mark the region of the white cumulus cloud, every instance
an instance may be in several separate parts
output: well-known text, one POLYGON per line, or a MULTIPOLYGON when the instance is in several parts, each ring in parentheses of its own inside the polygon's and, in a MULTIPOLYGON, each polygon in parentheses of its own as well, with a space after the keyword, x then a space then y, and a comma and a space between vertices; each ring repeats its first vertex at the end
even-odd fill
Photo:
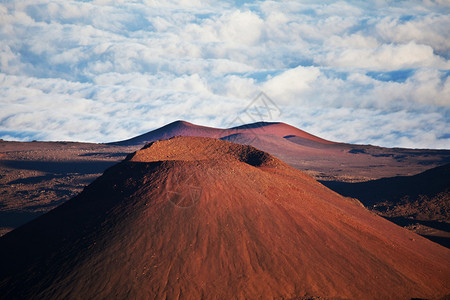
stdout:
POLYGON ((345 142, 368 143, 386 146, 450 148, 450 37, 450 4, 445 0, 379 1, 303 1, 133 0, 95 0, 91 1, 65 0, 8 0, 0 2, 0 138, 20 140, 69 140, 104 142, 128 138, 156 128, 177 119, 213 126, 225 126, 245 109, 259 92, 264 91, 280 109, 280 113, 264 121, 283 121, 329 139, 345 142))

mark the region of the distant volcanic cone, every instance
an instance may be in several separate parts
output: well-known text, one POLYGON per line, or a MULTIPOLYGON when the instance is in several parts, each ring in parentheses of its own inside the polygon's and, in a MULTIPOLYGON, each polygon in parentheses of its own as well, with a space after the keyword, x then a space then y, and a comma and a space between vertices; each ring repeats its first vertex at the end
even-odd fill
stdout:
POLYGON ((107 171, 80 194, 51 212, 11 232, 0 239, 0 298, 79 299, 236 299, 293 299, 313 297, 363 299, 381 299, 438 298, 450 293, 450 251, 374 215, 350 199, 339 196, 303 173, 292 168, 270 155, 251 147, 209 138, 179 137, 150 144, 107 171))

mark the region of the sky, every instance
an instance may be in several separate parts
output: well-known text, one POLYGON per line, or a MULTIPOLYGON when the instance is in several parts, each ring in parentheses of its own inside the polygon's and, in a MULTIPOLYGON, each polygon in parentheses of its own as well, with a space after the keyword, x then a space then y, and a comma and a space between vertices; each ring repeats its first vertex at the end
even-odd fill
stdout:
POLYGON ((281 121, 332 141, 395 147, 426 148, 450 148, 450 0, 396 1, 381 0, 367 1, 276 1, 157 0, 117 1, 103 0, 81 1, 1 0, 0 5, 0 138, 6 140, 39 140, 108 142, 126 139, 160 127, 175 120, 185 120, 196 124, 224 128, 259 121, 281 121))

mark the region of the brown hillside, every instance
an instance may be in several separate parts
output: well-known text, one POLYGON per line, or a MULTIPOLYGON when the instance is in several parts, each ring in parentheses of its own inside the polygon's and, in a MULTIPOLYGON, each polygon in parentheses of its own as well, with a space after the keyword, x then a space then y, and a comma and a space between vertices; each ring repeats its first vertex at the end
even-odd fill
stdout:
POLYGON ((450 251, 370 213, 358 204, 331 191, 307 175, 290 167, 272 156, 255 148, 207 138, 181 137, 154 143, 109 169, 79 195, 45 215, 11 232, 0 239, 0 294, 2 298, 81 299, 158 299, 167 298, 198 299, 273 298, 284 299, 314 297, 364 299, 381 299, 438 298, 450 293, 450 251))

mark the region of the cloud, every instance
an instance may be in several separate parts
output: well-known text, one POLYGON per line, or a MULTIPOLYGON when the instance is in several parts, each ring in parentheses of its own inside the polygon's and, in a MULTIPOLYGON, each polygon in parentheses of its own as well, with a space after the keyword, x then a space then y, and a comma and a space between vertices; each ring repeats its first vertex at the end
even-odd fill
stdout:
POLYGON ((209 126, 225 126, 246 107, 262 90, 282 109, 278 119, 332 140, 393 146, 450 148, 450 80, 449 4, 445 1, 374 1, 370 3, 358 1, 259 1, 173 0, 169 1, 147 0, 96 1, 24 0, 20 1, 2 1, 0 7, 0 138, 22 140, 70 140, 103 142, 128 138, 161 126, 176 119, 183 119, 209 126))
POLYGON ((271 78, 262 85, 262 89, 276 99, 282 104, 291 102, 298 101, 303 94, 311 89, 310 84, 316 80, 320 73, 320 69, 313 67, 303 67, 299 66, 299 67, 287 70, 280 74, 272 78, 271 78))
POLYGON ((413 41, 419 44, 428 45, 437 53, 447 58, 448 59, 450 55, 449 51, 450 47, 450 41, 446 35, 442 34, 446 29, 450 27, 450 18, 448 14, 445 15, 432 14, 428 15, 415 17, 416 16, 406 16, 402 18, 386 17, 376 24, 376 32, 382 40, 388 43, 406 43, 413 41))
POLYGON ((450 68, 450 63, 443 58, 434 54, 432 48, 427 45, 419 45, 413 42, 409 42, 411 43, 398 45, 388 44, 384 44, 379 47, 373 48, 363 47, 339 49, 329 51, 322 58, 318 57, 317 62, 323 65, 342 68, 351 68, 386 71, 412 68, 425 67, 442 68, 446 69, 450 68))
POLYGON ((250 11, 244 11, 236 10, 231 12, 222 14, 218 17, 214 17, 210 19, 203 20, 197 24, 198 23, 192 23, 186 28, 186 32, 191 35, 190 38, 194 40, 199 40, 202 42, 212 42, 239 46, 246 45, 251 45, 255 43, 259 40, 261 34, 263 22, 258 15, 250 11))

